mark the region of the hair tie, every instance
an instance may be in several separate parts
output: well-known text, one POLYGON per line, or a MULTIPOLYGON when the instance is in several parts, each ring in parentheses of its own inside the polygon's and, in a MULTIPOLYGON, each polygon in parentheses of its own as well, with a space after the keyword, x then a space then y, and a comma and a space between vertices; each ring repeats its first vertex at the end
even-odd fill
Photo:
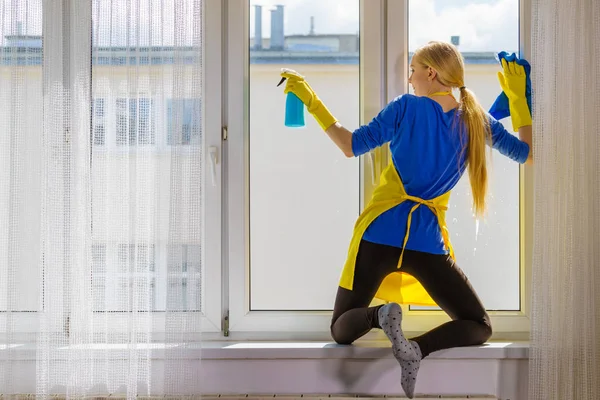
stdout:
POLYGON ((466 87, 466 86, 462 86, 458 89, 461 90, 461 91, 467 88, 466 87))

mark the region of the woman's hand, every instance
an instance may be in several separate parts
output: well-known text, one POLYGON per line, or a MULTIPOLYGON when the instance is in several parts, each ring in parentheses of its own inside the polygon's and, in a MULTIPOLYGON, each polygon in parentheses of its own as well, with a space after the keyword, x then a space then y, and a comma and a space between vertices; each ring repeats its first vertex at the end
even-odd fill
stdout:
POLYGON ((290 69, 282 68, 281 73, 281 78, 288 79, 283 93, 292 93, 298 97, 305 105, 307 109, 315 118, 322 128, 332 140, 342 151, 346 157, 353 157, 352 144, 352 132, 341 126, 324 105, 309 84, 305 81, 304 77, 295 71, 290 69))
POLYGON ((531 114, 527 103, 526 92, 526 75, 524 67, 518 64, 514 61, 508 62, 502 58, 502 63, 503 71, 498 72, 498 79, 503 91, 509 99, 510 113, 514 131, 517 131, 520 127, 532 125, 531 114))
POLYGON ((498 72, 498 77, 501 87, 509 99, 517 100, 526 98, 526 75, 524 67, 518 64, 514 61, 508 62, 504 59, 501 60, 503 71, 498 72))
POLYGON ((323 130, 326 130, 337 122, 337 120, 329 111, 310 86, 304 79, 304 77, 295 71, 287 68, 282 68, 281 73, 281 77, 287 79, 287 82, 284 91, 285 95, 290 92, 297 96, 306 106, 308 111, 312 114, 323 130))
POLYGON ((309 111, 311 104, 316 96, 315 92, 310 86, 304 79, 304 77, 295 71, 287 68, 282 68, 281 77, 287 79, 286 85, 284 89, 284 95, 290 92, 297 96, 305 105, 309 111))

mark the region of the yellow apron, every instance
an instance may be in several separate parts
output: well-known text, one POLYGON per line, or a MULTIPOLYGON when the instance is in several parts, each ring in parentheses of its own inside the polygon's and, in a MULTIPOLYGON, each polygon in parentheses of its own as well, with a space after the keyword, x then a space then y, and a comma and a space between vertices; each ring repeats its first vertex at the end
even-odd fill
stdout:
MULTIPOLYGON (((398 264, 399 269, 402 264, 404 249, 409 237, 412 215, 415 210, 421 206, 426 206, 436 215, 445 245, 454 260, 454 254, 445 220, 445 214, 450 196, 450 191, 432 200, 424 200, 420 198, 408 195, 393 163, 391 161, 386 169, 382 172, 380 182, 374 192, 371 200, 359 217, 355 225, 346 262, 343 269, 339 286, 352 291, 353 285, 355 264, 360 242, 368 226, 381 214, 407 200, 415 203, 408 214, 407 225, 403 248, 398 264)), ((379 287, 375 297, 388 302, 396 302, 400 304, 407 304, 427 306, 436 306, 436 304, 419 282, 412 276, 401 271, 397 271, 387 276, 379 287)))

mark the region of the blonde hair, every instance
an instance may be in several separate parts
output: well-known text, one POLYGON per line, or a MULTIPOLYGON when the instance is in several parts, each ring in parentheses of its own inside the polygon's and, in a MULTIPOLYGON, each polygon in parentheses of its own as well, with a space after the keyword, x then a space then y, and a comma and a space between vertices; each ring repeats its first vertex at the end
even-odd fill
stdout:
POLYGON ((463 151, 468 150, 467 161, 468 169, 473 199, 473 209, 476 216, 481 216, 485 213, 488 179, 486 153, 486 143, 491 137, 489 121, 487 114, 473 93, 468 89, 464 87, 464 61, 460 52, 452 44, 434 41, 417 50, 412 58, 414 62, 424 67, 432 67, 437 73, 437 78, 442 85, 453 88, 460 88, 461 132, 467 135, 467 140, 463 141, 463 151))

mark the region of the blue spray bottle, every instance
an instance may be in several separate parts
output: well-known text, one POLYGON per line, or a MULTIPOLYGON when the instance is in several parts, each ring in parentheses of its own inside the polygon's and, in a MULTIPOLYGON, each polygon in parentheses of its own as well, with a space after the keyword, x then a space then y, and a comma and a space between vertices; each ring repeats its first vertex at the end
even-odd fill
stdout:
MULTIPOLYGON (((289 92, 286 97, 285 120, 285 127, 291 127, 296 128, 305 126, 304 115, 304 105, 300 99, 293 93, 289 92)), ((284 76, 280 81, 277 86, 280 86, 286 79, 284 76)))

